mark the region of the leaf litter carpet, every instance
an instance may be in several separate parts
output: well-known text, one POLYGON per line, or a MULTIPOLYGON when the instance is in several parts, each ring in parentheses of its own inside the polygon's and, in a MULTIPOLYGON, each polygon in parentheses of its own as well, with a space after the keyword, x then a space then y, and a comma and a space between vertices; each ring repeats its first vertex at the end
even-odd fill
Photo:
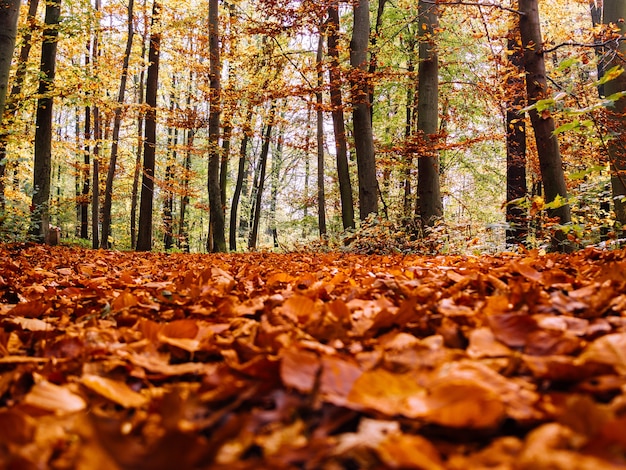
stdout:
POLYGON ((0 469, 447 469, 609 469, 626 467, 626 252, 589 249, 570 255, 508 255, 477 257, 364 256, 344 254, 236 254, 222 255, 142 254, 31 245, 0 245, 0 469))

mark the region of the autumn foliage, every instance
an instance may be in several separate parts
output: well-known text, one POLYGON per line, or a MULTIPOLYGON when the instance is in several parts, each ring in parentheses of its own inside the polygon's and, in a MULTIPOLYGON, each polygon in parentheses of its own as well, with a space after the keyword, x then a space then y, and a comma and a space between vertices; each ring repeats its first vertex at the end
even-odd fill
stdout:
POLYGON ((30 245, 0 246, 0 468, 154 469, 271 469, 401 468, 406 469, 598 469, 626 467, 626 252, 588 249, 570 256, 532 253, 494 257, 365 256, 342 254, 169 255, 128 253, 30 245))

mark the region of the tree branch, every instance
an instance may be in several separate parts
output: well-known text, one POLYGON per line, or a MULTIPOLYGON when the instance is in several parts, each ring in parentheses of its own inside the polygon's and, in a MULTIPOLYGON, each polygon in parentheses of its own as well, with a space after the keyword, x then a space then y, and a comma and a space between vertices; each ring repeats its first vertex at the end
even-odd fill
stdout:
POLYGON ((601 48, 606 46, 612 43, 618 43, 626 39, 626 38, 622 37, 614 38, 607 40, 603 42, 595 43, 589 43, 567 42, 556 45, 548 49, 543 49, 542 53, 549 53, 555 51, 560 48, 568 46, 576 47, 595 48, 601 48))
POLYGON ((448 2, 444 1, 432 0, 420 0, 426 3, 436 5, 442 5, 444 6, 455 5, 474 6, 479 7, 496 8, 502 10, 511 12, 517 14, 521 16, 525 14, 520 11, 512 8, 497 4, 493 3, 470 2, 461 0, 448 2))

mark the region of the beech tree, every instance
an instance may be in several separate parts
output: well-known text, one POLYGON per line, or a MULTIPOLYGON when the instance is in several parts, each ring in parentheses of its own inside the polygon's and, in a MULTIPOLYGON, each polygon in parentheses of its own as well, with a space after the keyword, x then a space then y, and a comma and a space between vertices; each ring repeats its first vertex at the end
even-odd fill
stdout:
POLYGON ((8 87, 9 75, 16 39, 19 11, 21 2, 18 0, 1 0, 0 3, 0 126, 2 123, 2 119, 8 87))
POLYGON ((368 68, 368 52, 370 29, 369 0, 361 0, 353 5, 353 17, 354 21, 352 39, 350 43, 350 64, 352 68, 350 75, 351 79, 353 115, 353 133, 357 162, 357 169, 359 184, 359 207, 361 220, 365 220, 370 214, 378 213, 378 187, 376 173, 376 164, 369 96, 369 80, 366 75, 368 68))
MULTIPOLYGON (((609 120, 609 130, 614 134, 614 138, 610 139, 608 145, 609 157, 611 168, 611 184, 616 218, 620 223, 623 231, 626 226, 626 204, 624 200, 626 196, 626 135, 623 130, 626 123, 626 97, 621 97, 608 112, 609 120)), ((617 29, 622 38, 626 31, 626 2, 618 0, 604 0, 603 9, 603 17, 604 23, 617 29)), ((610 69, 615 66, 620 66, 624 69, 624 57, 626 53, 626 45, 624 41, 611 41, 609 45, 611 52, 611 60, 606 68, 610 69)), ((604 84, 604 92, 607 96, 626 91, 626 72, 623 72, 616 77, 604 84)))
POLYGON ((210 227, 209 234, 212 234, 212 240, 207 249, 216 252, 223 252, 227 250, 225 239, 225 228, 223 203, 221 198, 220 175, 220 166, 221 160, 219 142, 220 133, 221 95, 220 84, 221 64, 220 60, 218 0, 209 0, 209 37, 210 59, 210 103, 209 126, 208 190, 210 211, 210 227))
POLYGON ((117 100, 117 105, 114 110, 114 118, 111 149, 109 164, 106 181, 103 207, 102 208, 102 234, 100 247, 104 249, 110 248, 111 222, 111 214, 113 195, 113 187, 115 174, 117 166, 117 161, 119 145, 120 131, 128 74, 129 63, 132 49, 134 33, 133 22, 134 0, 129 0, 127 8, 128 15, 127 26, 127 40, 124 54, 117 100))
POLYGON ((423 226, 431 226, 443 216, 443 211, 439 180, 439 160, 437 151, 434 145, 439 126, 439 80, 438 73, 439 69, 437 47, 435 41, 435 37, 438 26, 437 4, 420 0, 418 4, 419 24, 419 45, 417 130, 422 141, 420 154, 418 160, 418 202, 417 207, 423 226))
POLYGON ((143 144, 143 170, 138 228, 137 244, 136 249, 140 251, 150 251, 152 247, 152 226, 154 187, 156 143, 156 114, 161 35, 160 28, 161 5, 159 1, 155 0, 153 4, 148 56, 149 63, 146 82, 146 93, 145 138, 143 144))
POLYGON ((338 9, 338 0, 334 0, 328 7, 328 19, 327 32, 328 54, 330 58, 329 71, 329 79, 331 112, 333 124, 337 172, 340 196, 343 229, 354 228, 355 224, 354 217, 354 207, 347 152, 347 143, 343 105, 341 75, 339 64, 338 40, 340 25, 338 9))
POLYGON ((507 53, 510 62, 506 77, 506 88, 510 96, 506 111, 507 188, 507 197, 506 220, 508 224, 507 229, 507 244, 519 244, 524 243, 527 234, 526 225, 526 214, 520 202, 527 195, 526 170, 526 127, 524 117, 519 115, 525 101, 525 92, 524 81, 520 77, 520 72, 522 68, 523 53, 519 38, 519 31, 515 27, 507 41, 507 53))
POLYGON ((52 95, 56 69, 56 59, 61 7, 60 0, 50 0, 46 3, 45 20, 45 28, 43 32, 43 40, 41 48, 40 74, 38 91, 39 97, 37 105, 33 174, 33 184, 31 234, 36 241, 43 242, 48 240, 50 222, 49 217, 49 203, 51 179, 53 104, 54 100, 52 95))
MULTIPOLYGON (((567 189, 558 140, 554 133, 555 129, 554 118, 548 113, 539 113, 535 107, 529 111, 534 133, 546 202, 554 204, 548 211, 550 216, 556 218, 561 225, 571 222, 570 207, 567 200, 567 189)), ((519 20, 521 40, 524 53, 524 64, 528 102, 530 106, 547 97, 548 91, 543 44, 537 0, 519 0, 519 20)), ((560 250, 567 250, 568 246, 561 230, 555 233, 554 248, 560 250)))

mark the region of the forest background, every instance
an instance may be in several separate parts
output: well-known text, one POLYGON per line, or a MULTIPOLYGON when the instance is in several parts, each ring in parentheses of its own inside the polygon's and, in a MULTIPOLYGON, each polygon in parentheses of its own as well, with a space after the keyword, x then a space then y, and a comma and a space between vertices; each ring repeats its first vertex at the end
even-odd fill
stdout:
POLYGON ((0 126, 0 235, 4 241, 36 240, 54 242, 57 226, 65 239, 94 247, 145 250, 217 251, 267 248, 294 249, 303 245, 324 250, 342 247, 355 251, 498 252, 516 245, 563 250, 619 238, 624 220, 622 170, 626 159, 621 141, 625 83, 621 51, 626 8, 620 1, 537 1, 501 2, 381 0, 377 2, 219 1, 200 2, 51 0, 47 2, 3 0, 0 21, 6 33, 0 47, 0 109, 5 108, 0 126))

